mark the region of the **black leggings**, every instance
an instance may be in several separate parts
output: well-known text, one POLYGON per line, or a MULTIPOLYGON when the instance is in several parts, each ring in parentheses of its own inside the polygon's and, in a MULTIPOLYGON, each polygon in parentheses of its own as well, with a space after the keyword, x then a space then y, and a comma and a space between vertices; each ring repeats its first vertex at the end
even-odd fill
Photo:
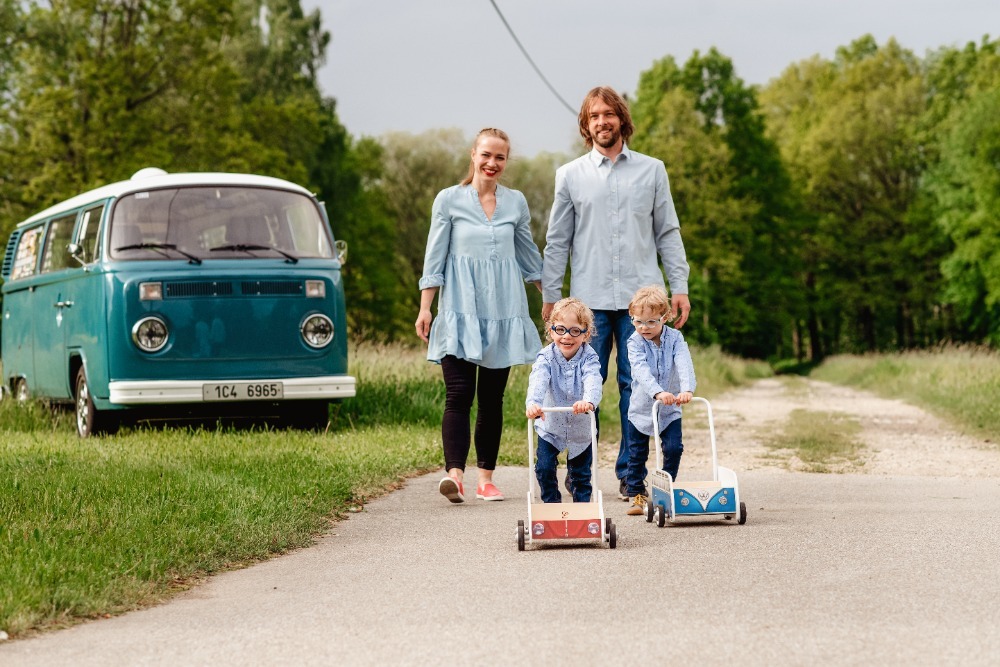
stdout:
POLYGON ((489 369, 448 354, 441 361, 446 390, 446 395, 442 429, 442 435, 446 469, 458 468, 464 471, 470 447, 470 416, 473 399, 477 399, 478 409, 475 430, 475 442, 478 467, 485 470, 495 470, 503 422, 503 398, 510 368, 489 369))

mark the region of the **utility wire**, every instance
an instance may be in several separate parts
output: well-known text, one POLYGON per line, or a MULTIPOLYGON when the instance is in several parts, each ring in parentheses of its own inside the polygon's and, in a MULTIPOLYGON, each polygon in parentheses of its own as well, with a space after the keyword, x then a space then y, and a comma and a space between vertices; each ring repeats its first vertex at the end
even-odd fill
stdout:
POLYGON ((509 33, 529 63, 549 89, 562 104, 576 117, 577 111, 565 101, 547 79, 532 59, 514 32, 494 0, 490 0, 490 2, 509 33))

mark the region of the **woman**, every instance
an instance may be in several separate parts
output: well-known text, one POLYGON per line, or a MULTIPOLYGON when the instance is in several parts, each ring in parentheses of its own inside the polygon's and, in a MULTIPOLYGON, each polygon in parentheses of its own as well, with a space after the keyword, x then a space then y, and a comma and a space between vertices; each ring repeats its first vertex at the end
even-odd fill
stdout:
POLYGON ((446 388, 442 436, 447 475, 439 482, 439 491, 453 503, 465 502, 463 476, 470 445, 469 418, 474 397, 478 401, 475 440, 479 472, 476 497, 488 501, 504 500, 493 481, 503 422, 503 396, 511 365, 532 363, 542 344, 529 314, 522 280, 540 286, 542 260, 531 234, 529 210, 524 195, 497 183, 506 166, 510 147, 508 136, 501 130, 487 127, 478 134, 473 145, 468 176, 458 185, 442 190, 435 199, 420 285, 421 303, 415 326, 417 335, 428 344, 428 359, 441 364, 446 388), (430 308, 438 291, 438 317, 433 319, 430 308))

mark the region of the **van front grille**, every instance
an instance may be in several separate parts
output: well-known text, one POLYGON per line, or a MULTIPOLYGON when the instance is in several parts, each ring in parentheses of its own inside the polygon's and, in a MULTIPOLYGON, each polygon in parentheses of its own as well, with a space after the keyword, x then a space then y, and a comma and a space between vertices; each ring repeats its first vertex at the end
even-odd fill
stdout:
MULTIPOLYGON (((165 284, 165 298, 205 297, 234 296, 235 292, 234 283, 225 281, 199 281, 195 282, 169 282, 165 284)), ((273 280, 262 280, 260 281, 243 281, 239 283, 241 296, 304 296, 304 285, 302 281, 273 280)))
POLYGON ((233 287, 232 283, 226 282, 213 282, 206 281, 202 282, 184 282, 166 283, 165 298, 205 296, 227 296, 233 294, 233 287))
POLYGON ((244 295, 302 295, 304 292, 304 287, 302 281, 245 281, 241 283, 241 290, 244 295))

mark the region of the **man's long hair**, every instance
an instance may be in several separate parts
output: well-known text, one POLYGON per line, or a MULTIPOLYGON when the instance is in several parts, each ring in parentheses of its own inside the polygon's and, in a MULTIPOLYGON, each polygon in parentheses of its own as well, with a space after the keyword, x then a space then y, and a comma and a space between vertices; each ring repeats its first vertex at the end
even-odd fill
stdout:
POLYGON ((606 86, 601 86, 592 89, 586 96, 582 104, 578 118, 580 134, 584 139, 588 148, 593 148, 593 139, 590 134, 589 127, 590 106, 595 99, 599 98, 613 109, 621 121, 621 126, 620 130, 623 141, 627 143, 635 130, 628 107, 623 97, 610 87, 606 86))

